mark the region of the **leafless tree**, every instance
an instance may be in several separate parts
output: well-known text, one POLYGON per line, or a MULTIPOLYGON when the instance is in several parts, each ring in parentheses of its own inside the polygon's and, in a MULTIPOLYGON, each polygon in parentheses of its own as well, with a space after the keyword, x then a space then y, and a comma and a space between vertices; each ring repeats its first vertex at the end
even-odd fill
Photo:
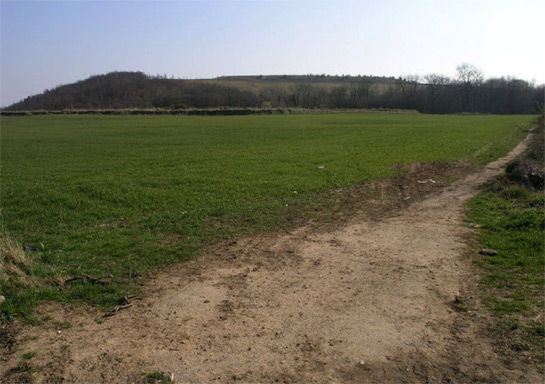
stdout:
POLYGON ((478 86, 482 84, 484 77, 484 75, 482 71, 473 65, 468 63, 462 63, 456 67, 457 78, 462 94, 462 111, 466 111, 473 112, 474 110, 475 93, 478 86))
POLYGON ((417 97, 419 85, 420 77, 419 75, 406 75, 408 76, 401 77, 398 81, 398 85, 401 91, 403 98, 404 108, 409 109, 416 109, 417 105, 417 97))
POLYGON ((436 113, 439 102, 442 94, 451 81, 449 77, 434 73, 423 76, 426 84, 428 92, 429 100, 429 107, 431 113, 436 113))
POLYGON ((371 93, 372 83, 369 77, 364 77, 351 84, 348 91, 349 97, 349 107, 354 108, 364 108, 368 107, 371 93))

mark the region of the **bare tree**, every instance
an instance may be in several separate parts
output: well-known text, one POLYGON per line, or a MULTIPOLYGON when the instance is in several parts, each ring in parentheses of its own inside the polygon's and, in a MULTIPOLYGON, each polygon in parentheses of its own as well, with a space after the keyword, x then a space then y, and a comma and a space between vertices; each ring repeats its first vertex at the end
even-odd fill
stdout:
POLYGON ((420 77, 419 75, 408 75, 403 77, 399 78, 398 85, 401 91, 403 98, 403 108, 410 109, 416 109, 417 105, 417 97, 419 85, 420 77))
POLYGON ((349 108, 366 108, 369 104, 369 100, 371 92, 372 83, 368 77, 364 76, 364 77, 351 84, 349 88, 349 108))
POLYGON ((343 86, 338 86, 332 89, 329 93, 330 103, 331 107, 336 108, 348 108, 350 103, 349 96, 349 91, 347 86, 341 85, 343 86))
POLYGON ((319 108, 320 106, 321 93, 316 87, 306 84, 296 84, 292 89, 292 98, 294 102, 295 106, 305 108, 319 108))
POLYGON ((460 86, 462 97, 462 111, 467 111, 471 112, 474 111, 474 106, 476 90, 482 83, 484 78, 483 72, 472 64, 462 63, 456 67, 457 77, 458 83, 460 86))
POLYGON ((441 97, 443 92, 450 82, 450 78, 442 75, 433 73, 423 76, 426 83, 429 99, 429 107, 431 113, 437 113, 438 109, 438 105, 440 102, 441 97))

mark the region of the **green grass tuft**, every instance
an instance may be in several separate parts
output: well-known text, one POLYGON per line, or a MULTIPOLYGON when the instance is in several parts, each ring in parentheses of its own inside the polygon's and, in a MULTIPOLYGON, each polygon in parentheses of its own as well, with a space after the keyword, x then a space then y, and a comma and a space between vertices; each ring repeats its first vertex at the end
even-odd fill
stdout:
POLYGON ((146 375, 146 381, 144 381, 148 384, 163 384, 172 383, 172 381, 163 375, 163 373, 156 371, 157 372, 153 372, 146 375))
POLYGON ((37 352, 35 351, 29 351, 31 352, 23 353, 21 357, 26 360, 29 360, 36 356, 37 352))

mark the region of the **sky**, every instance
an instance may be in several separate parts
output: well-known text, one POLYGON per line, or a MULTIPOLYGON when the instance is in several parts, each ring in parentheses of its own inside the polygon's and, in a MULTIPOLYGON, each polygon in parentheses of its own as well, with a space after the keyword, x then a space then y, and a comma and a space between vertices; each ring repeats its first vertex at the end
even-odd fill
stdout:
POLYGON ((5 107, 24 98, 64 84, 115 71, 141 71, 148 74, 180 78, 210 78, 227 75, 312 74, 397 76, 436 73, 454 77, 457 64, 470 63, 482 70, 487 78, 509 76, 545 84, 545 51, 542 46, 545 0, 292 0, 140 1, 129 0, 109 1, 54 1, 0 0, 0 106, 5 107))

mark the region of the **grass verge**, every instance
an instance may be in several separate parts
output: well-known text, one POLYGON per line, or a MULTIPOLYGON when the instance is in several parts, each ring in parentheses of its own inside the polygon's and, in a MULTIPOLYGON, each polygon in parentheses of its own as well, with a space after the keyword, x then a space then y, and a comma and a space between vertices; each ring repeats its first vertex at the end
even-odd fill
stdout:
POLYGON ((544 298, 545 282, 544 274, 545 258, 545 197, 543 191, 543 183, 535 180, 545 173, 543 124, 534 135, 530 149, 520 158, 507 167, 507 173, 497 178, 486 185, 482 194, 469 203, 469 219, 480 226, 479 240, 481 247, 496 250, 497 254, 479 255, 478 264, 482 267, 483 273, 482 285, 484 290, 483 302, 493 315, 493 321, 489 330, 502 354, 509 356, 516 354, 524 361, 543 367, 545 348, 545 302, 544 298))

